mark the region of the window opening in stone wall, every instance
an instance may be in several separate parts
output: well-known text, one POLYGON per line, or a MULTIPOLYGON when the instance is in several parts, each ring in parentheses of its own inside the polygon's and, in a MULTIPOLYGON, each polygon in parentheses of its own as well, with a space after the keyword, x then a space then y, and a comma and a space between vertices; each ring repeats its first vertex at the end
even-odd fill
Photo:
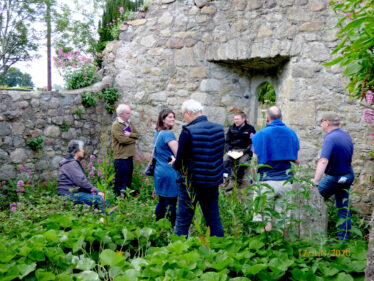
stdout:
POLYGON ((258 105, 257 128, 258 130, 265 127, 266 125, 266 109, 276 103, 276 94, 275 90, 273 86, 270 82, 264 82, 258 86, 258 93, 257 97, 258 101, 258 105))

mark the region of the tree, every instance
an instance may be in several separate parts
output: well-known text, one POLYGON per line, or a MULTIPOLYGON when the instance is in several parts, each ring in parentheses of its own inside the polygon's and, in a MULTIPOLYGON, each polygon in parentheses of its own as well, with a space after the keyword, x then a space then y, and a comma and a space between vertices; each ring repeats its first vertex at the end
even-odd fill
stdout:
POLYGON ((31 23, 35 22, 39 16, 40 1, 31 0, 1 0, 0 13, 0 78, 3 77, 11 66, 20 61, 28 61, 35 57, 31 54, 38 49, 37 39, 40 37, 36 29, 31 23))
POLYGON ((22 73, 19 69, 12 67, 10 67, 5 75, 0 80, 0 85, 6 85, 10 87, 16 87, 16 86, 32 88, 34 87, 34 85, 32 81, 31 75, 27 73, 22 73))

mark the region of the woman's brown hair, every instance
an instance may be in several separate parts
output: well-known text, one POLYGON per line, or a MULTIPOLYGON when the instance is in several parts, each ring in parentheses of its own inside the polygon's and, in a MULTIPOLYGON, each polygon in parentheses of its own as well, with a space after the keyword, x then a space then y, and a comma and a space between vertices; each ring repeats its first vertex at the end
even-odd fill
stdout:
MULTIPOLYGON (((167 130, 168 128, 167 129, 164 124, 164 120, 171 112, 174 116, 175 119, 175 114, 172 110, 168 109, 163 109, 159 114, 158 119, 156 125, 156 130, 167 130)), ((173 129, 171 128, 173 127, 169 128, 169 129, 173 129)))

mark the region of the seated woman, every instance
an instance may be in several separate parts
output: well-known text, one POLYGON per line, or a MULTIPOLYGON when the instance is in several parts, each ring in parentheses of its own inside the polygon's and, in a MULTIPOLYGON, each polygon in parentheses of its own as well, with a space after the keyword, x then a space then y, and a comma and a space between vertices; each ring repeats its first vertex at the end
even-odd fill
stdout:
POLYGON ((84 158, 83 141, 77 140, 71 140, 68 145, 68 155, 64 159, 60 161, 59 166, 58 185, 57 187, 58 195, 67 197, 76 204, 86 204, 90 206, 96 206, 103 210, 108 204, 104 202, 105 194, 93 186, 87 179, 82 166, 81 165, 80 160, 84 158))

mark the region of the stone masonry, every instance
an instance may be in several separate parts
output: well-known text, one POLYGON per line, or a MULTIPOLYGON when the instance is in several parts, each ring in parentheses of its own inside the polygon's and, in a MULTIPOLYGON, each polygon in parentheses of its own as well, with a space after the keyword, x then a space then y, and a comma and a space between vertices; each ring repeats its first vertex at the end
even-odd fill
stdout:
POLYGON ((99 102, 96 107, 84 108, 81 102, 81 91, 68 91, 64 94, 55 92, 34 92, 0 91, 0 179, 5 180, 25 177, 28 169, 34 171, 44 179, 56 177, 58 170, 58 163, 66 153, 66 146, 71 139, 79 139, 85 141, 85 150, 88 155, 100 149, 101 145, 101 132, 105 132, 113 117, 105 111, 104 105, 99 102), (27 142, 33 134, 45 136, 44 147, 36 152, 27 147, 27 142), (82 111, 81 116, 77 115, 77 109, 82 111))
MULTIPOLYGON (((133 120, 144 134, 138 147, 150 152, 156 117, 161 109, 167 107, 176 111, 177 123, 175 132, 178 136, 183 122, 180 112, 180 105, 185 100, 191 98, 201 101, 205 108, 204 112, 210 119, 227 127, 233 121, 231 112, 238 108, 246 111, 250 123, 258 127, 259 106, 257 100, 257 92, 260 84, 268 80, 274 86, 277 96, 277 103, 282 109, 285 123, 296 131, 301 141, 301 160, 303 165, 316 166, 324 134, 319 125, 320 115, 331 110, 338 112, 342 118, 342 128, 350 133, 354 140, 355 150, 353 165, 357 178, 353 188, 357 195, 353 200, 354 205, 360 208, 366 216, 370 216, 374 200, 373 174, 374 164, 368 153, 374 147, 370 136, 373 131, 361 118, 365 104, 350 100, 344 87, 347 81, 339 67, 325 67, 321 65, 332 59, 330 54, 337 45, 336 30, 332 29, 336 21, 336 15, 329 9, 327 0, 220 0, 213 1, 200 0, 154 0, 147 11, 137 14, 133 20, 123 23, 119 40, 110 42, 104 51, 104 64, 106 72, 115 79, 115 85, 122 90, 122 102, 129 103, 133 109, 133 120)), ((320 206, 321 202, 317 202, 316 207, 320 206)))

